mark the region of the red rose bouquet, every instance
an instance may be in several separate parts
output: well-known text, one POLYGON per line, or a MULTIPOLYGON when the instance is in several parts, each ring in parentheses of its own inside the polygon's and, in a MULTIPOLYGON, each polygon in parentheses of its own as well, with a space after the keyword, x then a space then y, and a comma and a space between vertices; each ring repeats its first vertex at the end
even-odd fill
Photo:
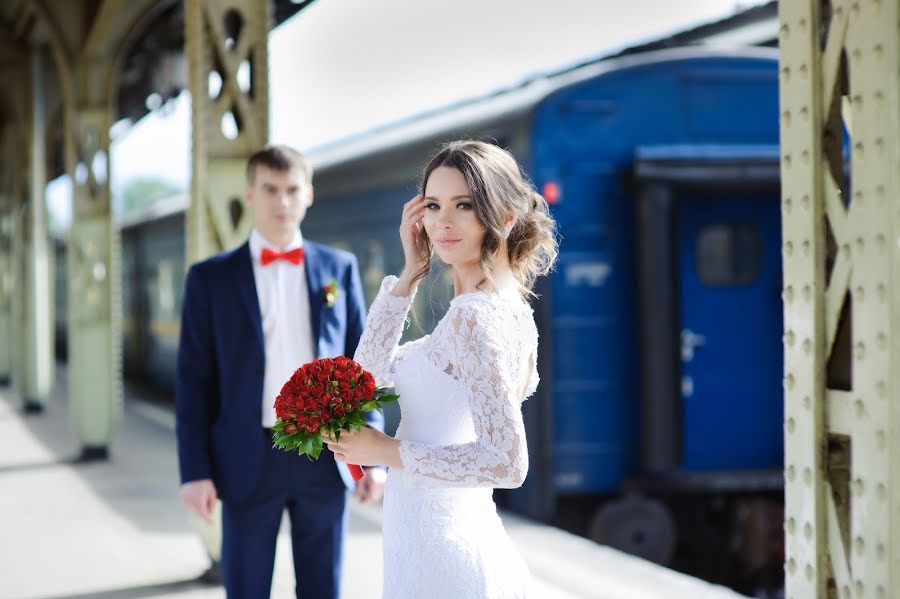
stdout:
MULTIPOLYGON (((366 424, 362 414, 376 409, 381 410, 382 404, 396 400, 399 396, 386 393, 385 388, 376 388, 373 375, 356 362, 348 358, 342 357, 317 359, 298 368, 282 388, 275 402, 277 420, 273 428, 273 446, 288 451, 297 451, 314 459, 318 458, 323 448, 323 433, 328 433, 338 441, 342 430, 358 430, 366 424)), ((349 468, 354 480, 360 480, 365 475, 358 465, 349 464, 349 468)))

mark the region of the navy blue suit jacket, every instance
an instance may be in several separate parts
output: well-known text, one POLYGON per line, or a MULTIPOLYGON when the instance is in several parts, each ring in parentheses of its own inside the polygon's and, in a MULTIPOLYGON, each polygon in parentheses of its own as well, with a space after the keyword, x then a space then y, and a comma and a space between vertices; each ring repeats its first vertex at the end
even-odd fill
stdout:
MULTIPOLYGON (((271 445, 261 433, 261 409, 265 356, 260 310, 248 242, 236 249, 225 252, 192 266, 188 273, 185 288, 176 377, 176 424, 181 483, 208 478, 213 479, 219 497, 228 502, 239 502, 249 496, 257 483, 265 454, 271 445)), ((315 339, 316 357, 353 356, 365 322, 365 303, 356 258, 350 253, 304 240, 304 265, 308 286, 311 326, 315 339), (323 288, 332 278, 339 283, 339 292, 334 306, 326 306, 323 288)), ((351 480, 345 464, 338 464, 343 480, 349 485, 351 480)), ((373 425, 382 427, 381 415, 376 411, 371 413, 373 425)))

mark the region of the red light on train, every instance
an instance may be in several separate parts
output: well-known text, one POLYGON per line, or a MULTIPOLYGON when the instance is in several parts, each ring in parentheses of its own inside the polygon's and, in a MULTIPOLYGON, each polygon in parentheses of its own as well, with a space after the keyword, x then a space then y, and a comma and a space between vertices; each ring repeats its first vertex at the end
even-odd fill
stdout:
POLYGON ((559 186, 556 182, 550 181, 545 183, 543 187, 543 192, 542 194, 548 204, 558 204, 561 194, 559 186))

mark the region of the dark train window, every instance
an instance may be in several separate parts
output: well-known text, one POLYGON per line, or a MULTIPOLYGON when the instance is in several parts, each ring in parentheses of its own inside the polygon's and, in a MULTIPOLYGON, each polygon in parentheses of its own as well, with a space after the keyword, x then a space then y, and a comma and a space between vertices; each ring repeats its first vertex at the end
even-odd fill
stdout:
POLYGON ((759 274, 762 258, 762 248, 761 237, 757 227, 749 224, 732 223, 727 225, 723 223, 704 227, 698 234, 696 245, 696 266, 699 278, 704 284, 712 286, 727 286, 746 285, 752 283, 759 274))

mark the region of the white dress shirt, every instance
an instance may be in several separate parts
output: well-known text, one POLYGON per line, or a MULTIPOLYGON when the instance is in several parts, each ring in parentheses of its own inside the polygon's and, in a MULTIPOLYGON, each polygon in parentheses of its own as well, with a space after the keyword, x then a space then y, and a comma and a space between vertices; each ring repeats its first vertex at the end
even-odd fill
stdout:
POLYGON ((286 260, 279 259, 265 266, 261 265, 260 258, 263 248, 267 247, 280 252, 302 247, 303 241, 299 229, 294 239, 287 246, 279 247, 267 241, 255 228, 250 236, 249 243, 257 294, 261 315, 261 321, 265 347, 265 365, 262 404, 262 426, 268 428, 275 424, 276 418, 274 403, 282 387, 298 367, 315 359, 315 348, 311 324, 308 288, 303 263, 295 265, 286 260))

